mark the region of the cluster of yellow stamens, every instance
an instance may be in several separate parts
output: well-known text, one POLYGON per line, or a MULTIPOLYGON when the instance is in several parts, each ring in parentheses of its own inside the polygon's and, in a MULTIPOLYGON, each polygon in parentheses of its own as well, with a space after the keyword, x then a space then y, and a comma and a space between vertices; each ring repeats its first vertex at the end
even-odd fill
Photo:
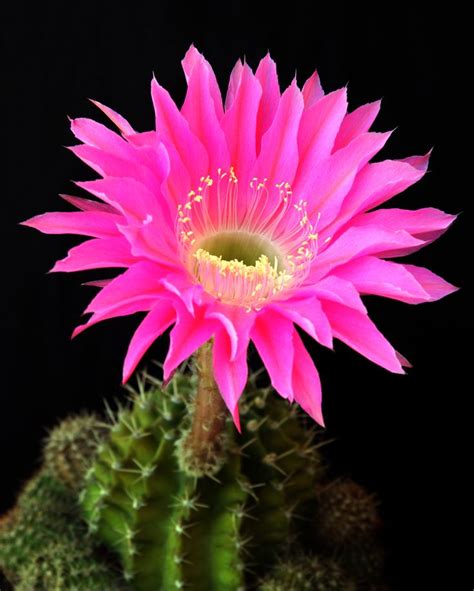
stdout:
POLYGON ((180 240, 182 258, 189 271, 207 292, 226 303, 243 306, 247 309, 257 309, 283 291, 299 285, 306 276, 317 249, 317 234, 308 219, 304 200, 293 203, 291 189, 289 183, 281 183, 268 187, 267 180, 252 179, 245 193, 238 186, 238 180, 232 168, 228 172, 218 171, 218 182, 214 183, 211 177, 202 177, 199 187, 188 194, 188 200, 178 207, 177 224, 177 233, 180 240))

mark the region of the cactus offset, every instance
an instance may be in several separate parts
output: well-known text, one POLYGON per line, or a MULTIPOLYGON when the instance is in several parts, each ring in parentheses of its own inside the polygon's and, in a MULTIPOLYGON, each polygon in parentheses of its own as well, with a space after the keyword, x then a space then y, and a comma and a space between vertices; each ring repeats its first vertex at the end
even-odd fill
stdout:
POLYGON ((265 577, 260 586, 258 591, 356 591, 358 588, 354 581, 349 578, 341 565, 333 559, 317 555, 307 556, 298 552, 298 554, 280 561, 270 574, 265 577))
POLYGON ((95 455, 98 444, 105 434, 106 426, 96 415, 83 415, 81 416, 68 418, 63 421, 49 433, 44 446, 44 463, 56 478, 71 490, 80 491, 84 485, 84 476, 90 466, 95 455))
POLYGON ((318 512, 316 517, 319 535, 331 544, 338 546, 356 545, 369 539, 376 535, 381 523, 377 505, 377 501, 374 495, 368 493, 363 487, 351 480, 345 479, 330 483, 318 491, 318 512))
POLYGON ((16 506, 0 524, 0 566, 19 591, 89 591, 94 588, 103 591, 118 591, 124 588, 118 575, 103 556, 99 556, 97 544, 86 535, 86 529, 79 517, 76 497, 52 476, 46 470, 42 470, 28 483, 19 498, 16 506))

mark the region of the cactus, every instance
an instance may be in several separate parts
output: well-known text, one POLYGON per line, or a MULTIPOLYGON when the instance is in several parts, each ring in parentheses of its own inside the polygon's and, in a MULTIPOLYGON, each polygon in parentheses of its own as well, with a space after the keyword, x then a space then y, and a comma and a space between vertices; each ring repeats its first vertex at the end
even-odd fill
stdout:
POLYGON ((97 544, 86 535, 86 529, 79 517, 76 497, 52 476, 47 470, 43 469, 28 483, 19 497, 16 507, 2 521, 0 527, 0 566, 14 583, 16 591, 89 591, 94 588, 103 591, 117 591, 125 589, 119 578, 105 558, 98 554, 97 544))
POLYGON ((98 444, 107 431, 106 426, 96 415, 83 415, 81 416, 67 418, 50 432, 45 442, 43 454, 44 458, 44 463, 56 478, 71 490, 80 491, 84 485, 84 477, 95 455, 98 444))
POLYGON ((137 591, 186 588, 225 591, 243 590, 251 575, 244 576, 247 569, 272 563, 290 536, 297 534, 297 516, 303 519, 315 502, 314 487, 322 467, 310 433, 299 424, 296 409, 289 411, 287 402, 277 398, 269 389, 258 390, 252 382, 242 405, 242 436, 236 439, 234 426, 227 419, 218 449, 219 459, 216 463, 206 458, 205 465, 218 467, 201 476, 192 473, 194 466, 186 472, 182 467, 190 464, 184 442, 189 432, 189 405, 194 404, 195 383, 192 375, 178 373, 165 389, 153 378, 139 384, 139 391, 134 394, 131 408, 121 410, 107 440, 101 447, 82 496, 82 505, 91 530, 118 552, 127 578, 137 591))
POLYGON ((358 588, 353 580, 348 577, 343 567, 333 559, 316 555, 308 556, 301 554, 280 561, 269 575, 261 583, 258 591, 356 591, 358 588))
POLYGON ((347 546, 355 546, 372 538, 377 534, 381 524, 376 498, 370 494, 360 485, 349 479, 343 479, 328 484, 318 489, 318 509, 315 520, 319 536, 335 547, 347 546))
POLYGON ((239 405, 243 432, 238 435, 210 373, 210 346, 202 348, 192 371, 177 371, 167 386, 145 373, 138 380, 138 391, 131 390, 130 403, 114 412, 108 407, 109 423, 90 415, 66 419, 48 435, 43 452, 43 467, 24 488, 14 509, 0 520, 0 567, 19 591, 169 591, 185 589, 192 591, 306 591, 382 590, 383 553, 379 539, 379 519, 376 500, 357 484, 347 479, 330 482, 319 452, 318 431, 307 426, 298 407, 289 405, 269 388, 261 388, 256 374, 252 375, 239 405))

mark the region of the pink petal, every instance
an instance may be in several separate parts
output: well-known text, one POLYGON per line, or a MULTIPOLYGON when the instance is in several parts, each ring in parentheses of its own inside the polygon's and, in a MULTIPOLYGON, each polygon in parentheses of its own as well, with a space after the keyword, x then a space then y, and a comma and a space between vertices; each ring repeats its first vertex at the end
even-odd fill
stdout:
POLYGON ((310 78, 307 79, 303 87, 302 93, 306 109, 311 107, 314 103, 321 99, 324 95, 324 91, 323 91, 318 73, 315 71, 310 78))
MULTIPOLYGON (((78 209, 85 211, 97 211, 110 213, 115 214, 119 214, 119 212, 114 208, 107 204, 93 200, 78 197, 64 194, 60 194, 59 196, 66 201, 71 204, 78 209)), ((123 221, 122 217, 119 218, 123 221)))
POLYGON ((23 225, 34 228, 46 234, 75 234, 95 237, 99 238, 116 237, 118 236, 117 224, 124 220, 121 216, 99 211, 85 211, 83 212, 51 212, 39 215, 20 223, 23 225))
POLYGON ((184 306, 178 306, 176 312, 176 323, 170 334, 170 344, 167 356, 164 365, 164 380, 167 381, 177 366, 194 353, 197 349, 211 338, 216 330, 220 329, 220 326, 214 321, 205 318, 204 313, 204 308, 197 309, 195 316, 191 315, 184 306))
MULTIPOLYGON (((233 417, 235 424, 240 433, 240 422, 238 406, 238 401, 245 387, 248 375, 247 352, 249 341, 249 335, 254 319, 254 313, 245 314, 235 306, 227 306, 235 309, 230 312, 235 329, 237 346, 234 342, 234 337, 226 326, 216 331, 213 348, 213 357, 214 375, 220 391, 233 417)), ((215 312, 213 317, 217 317, 215 312)))
POLYGON ((101 176, 125 177, 129 177, 139 181, 153 191, 160 190, 160 184, 155 174, 148 168, 137 162, 131 160, 118 157, 95 147, 83 144, 81 145, 73 146, 68 149, 94 170, 101 176))
POLYGON ((353 260, 335 270, 336 275, 349 281, 363 294, 377 295, 411 303, 426 301, 430 299, 429 295, 409 271, 401 264, 383 260, 373 256, 364 256, 353 260))
POLYGON ((352 221, 353 225, 360 227, 375 224, 394 231, 402 229, 419 239, 430 242, 434 240, 444 233, 457 217, 456 215, 448 214, 440 210, 433 208, 425 208, 416 210, 392 209, 382 209, 360 215, 352 221))
POLYGON ((408 248, 412 248, 423 245, 423 242, 413 237, 408 233, 402 230, 398 231, 391 231, 379 226, 372 226, 362 227, 351 227, 338 237, 334 242, 329 241, 325 250, 319 253, 316 257, 308 277, 304 283, 309 284, 314 283, 328 274, 335 268, 351 260, 363 255, 383 253, 389 251, 402 252, 408 248))
POLYGON ((380 110, 381 100, 363 105, 345 116, 334 144, 334 152, 346 146, 356 137, 364 133, 368 132, 380 110))
POLYGON ((89 240, 69 250, 67 257, 56 262, 50 272, 71 272, 99 268, 128 267, 136 262, 136 258, 131 254, 130 245, 124 238, 116 238, 110 238, 89 240))
POLYGON ((133 148, 120 136, 105 126, 97 122, 87 118, 76 118, 71 121, 71 129, 74 135, 83 143, 108 152, 113 155, 126 159, 133 158, 133 148))
POLYGON ((152 83, 152 98, 155 112, 156 128, 159 135, 165 143, 167 147, 173 146, 181 161, 191 176, 191 181, 195 184, 199 183, 199 178, 208 172, 208 157, 205 149, 203 145, 190 129, 188 123, 166 90, 159 85, 157 81, 153 78, 152 83))
POLYGON ((132 178, 107 177, 93 181, 77 182, 77 185, 120 211, 131 221, 142 224, 159 223, 162 231, 171 231, 173 223, 168 205, 163 198, 152 193, 146 186, 132 178))
POLYGON ((344 199, 351 188, 358 173, 367 163, 384 145, 390 136, 390 133, 373 133, 369 132, 356 137, 348 146, 336 152, 323 163, 315 169, 313 173, 300 178, 294 189, 295 193, 305 196, 308 201, 308 214, 312 220, 319 218, 319 228, 323 229, 338 215, 344 199))
POLYGON ((319 424, 324 427, 324 421, 322 413, 322 396, 321 385, 319 375, 317 370, 298 333, 294 329, 292 337, 294 352, 294 361, 292 375, 292 385, 296 402, 319 424))
POLYGON ((197 68, 202 68, 206 73, 207 83, 209 87, 209 93, 212 98, 216 115, 219 121, 221 120, 224 114, 222 103, 222 96, 213 70, 209 63, 197 49, 192 44, 182 61, 183 69, 185 73, 186 79, 189 85, 191 79, 194 71, 197 68))
POLYGON ((296 187, 299 183, 304 185, 304 180, 299 180, 310 175, 318 165, 329 157, 333 148, 335 139, 347 110, 347 90, 343 88, 325 96, 311 107, 304 110, 301 120, 298 135, 299 165, 295 183, 296 187))
POLYGON ((110 108, 95 100, 90 101, 97 107, 116 125, 123 135, 129 135, 136 134, 134 130, 126 119, 122 116, 110 108))
POLYGON ((449 283, 439 276, 425 268, 408 264, 402 265, 415 279, 429 296, 430 301, 438 300, 458 290, 459 288, 449 283))
POLYGON ((268 53, 260 62, 255 75, 262 88, 262 93, 257 120, 257 153, 260 152, 262 138, 265 133, 270 127, 277 111, 280 99, 280 89, 278 80, 276 64, 268 53))
POLYGON ((388 160, 380 162, 368 164, 359 172, 349 193, 345 198, 337 219, 321 235, 333 235, 358 213, 371 209, 383 203, 404 190, 422 178, 425 172, 424 168, 417 168, 405 161, 400 160, 396 161, 388 160))
POLYGON ((315 284, 313 288, 314 293, 322 300, 327 300, 342 304, 346 306, 366 314, 366 309, 357 290, 351 282, 337 276, 332 275, 326 277, 315 284))
MULTIPOLYGON (((150 298, 119 304, 106 312, 98 313, 94 313, 87 322, 76 327, 72 333, 71 338, 74 338, 89 328, 100 322, 110 319, 133 314, 138 312, 142 312, 150 310, 156 305, 157 299, 155 298, 150 298)), ((97 286, 103 282, 88 282, 89 286, 93 284, 97 286)), ((107 285, 110 281, 103 285, 107 285)))
POLYGON ((309 298, 283 300, 274 305, 270 304, 268 307, 274 310, 287 318, 299 326, 304 330, 313 338, 326 347, 332 348, 332 334, 329 322, 322 308, 321 302, 314 296, 309 298))
POLYGON ((432 154, 432 149, 430 149, 427 154, 419 156, 414 156, 403 159, 401 161, 406 163, 412 166, 420 171, 424 173, 427 171, 431 154, 432 154))
POLYGON ((282 397, 293 400, 294 393, 292 387, 293 348, 292 335, 294 329, 292 322, 275 311, 270 309, 266 309, 257 316, 251 332, 251 338, 270 376, 272 385, 282 397))
POLYGON ((368 316, 363 313, 335 302, 323 301, 323 307, 331 325, 334 336, 370 360, 394 373, 404 373, 398 358, 396 352, 387 340, 378 330, 368 316))
POLYGON ((241 79, 231 108, 226 112, 222 121, 222 125, 226 138, 231 161, 239 181, 245 186, 249 180, 250 170, 256 159, 256 134, 257 114, 262 93, 261 86, 249 67, 245 64, 242 70, 241 79))
MULTIPOLYGON (((220 125, 211 91, 210 76, 209 69, 203 61, 198 61, 190 72, 186 97, 181 111, 188 122, 191 129, 204 145, 208 153, 211 176, 216 174, 218 168, 228 169, 230 165, 228 150, 223 130, 220 125)), ((205 175, 205 170, 201 174, 205 175)))
POLYGON ((151 223, 146 223, 146 219, 141 223, 132 223, 128 225, 122 225, 118 226, 119 231, 127 240, 130 243, 132 255, 138 258, 143 257, 162 264, 173 267, 180 264, 178 251, 175 237, 166 225, 162 230, 159 225, 159 216, 157 220, 151 223))
POLYGON ((163 295, 164 289, 160 281, 166 274, 166 269, 156 263, 148 262, 139 262, 114 279, 97 294, 86 309, 86 313, 92 312, 103 313, 109 311, 125 304, 152 298, 158 298, 163 295))
POLYGON ((134 334, 129 345, 124 363, 123 374, 123 383, 127 382, 138 364, 147 350, 160 335, 175 321, 176 315, 176 311, 169 301, 162 300, 149 312, 134 334))
POLYGON ((271 126, 262 138, 262 146, 252 176, 262 180, 267 177, 269 184, 283 182, 292 183, 298 164, 297 134, 303 108, 303 102, 302 95, 294 81, 281 97, 277 111, 271 126))
POLYGON ((240 84, 243 68, 242 60, 238 59, 231 73, 229 80, 228 88, 225 103, 225 111, 228 111, 231 107, 235 99, 240 84))

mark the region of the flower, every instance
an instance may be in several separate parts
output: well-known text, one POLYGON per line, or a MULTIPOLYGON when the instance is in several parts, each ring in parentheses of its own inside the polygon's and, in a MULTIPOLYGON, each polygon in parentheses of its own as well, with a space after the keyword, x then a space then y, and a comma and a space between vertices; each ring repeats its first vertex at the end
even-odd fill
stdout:
POLYGON ((456 217, 432 208, 413 210, 376 208, 423 177, 430 155, 369 163, 391 135, 368 131, 380 108, 380 101, 366 104, 348 113, 346 87, 325 95, 315 72, 300 89, 295 81, 281 94, 274 62, 268 54, 254 71, 239 60, 231 73, 224 105, 212 67, 193 46, 182 61, 188 90, 181 110, 154 78, 151 87, 156 123, 155 131, 136 132, 121 115, 93 100, 119 130, 119 134, 88 118, 71 120, 72 132, 81 143, 70 150, 103 178, 76 184, 98 199, 62 196, 80 211, 45 213, 22 223, 49 234, 72 233, 91 237, 58 261, 52 270, 65 272, 114 267, 126 269, 115 278, 94 283, 101 289, 85 310, 92 317, 73 332, 74 336, 102 320, 146 311, 130 343, 123 368, 125 382, 151 344, 171 325, 170 345, 164 365, 164 380, 199 347, 213 337, 213 369, 218 386, 238 428, 238 401, 248 377, 247 348, 252 340, 279 395, 297 403, 322 425, 320 378, 295 325, 328 348, 336 337, 378 365, 399 374, 408 363, 371 322, 360 295, 373 294, 415 304, 439 299, 457 289, 427 269, 391 260, 422 248, 442 234, 456 217))

